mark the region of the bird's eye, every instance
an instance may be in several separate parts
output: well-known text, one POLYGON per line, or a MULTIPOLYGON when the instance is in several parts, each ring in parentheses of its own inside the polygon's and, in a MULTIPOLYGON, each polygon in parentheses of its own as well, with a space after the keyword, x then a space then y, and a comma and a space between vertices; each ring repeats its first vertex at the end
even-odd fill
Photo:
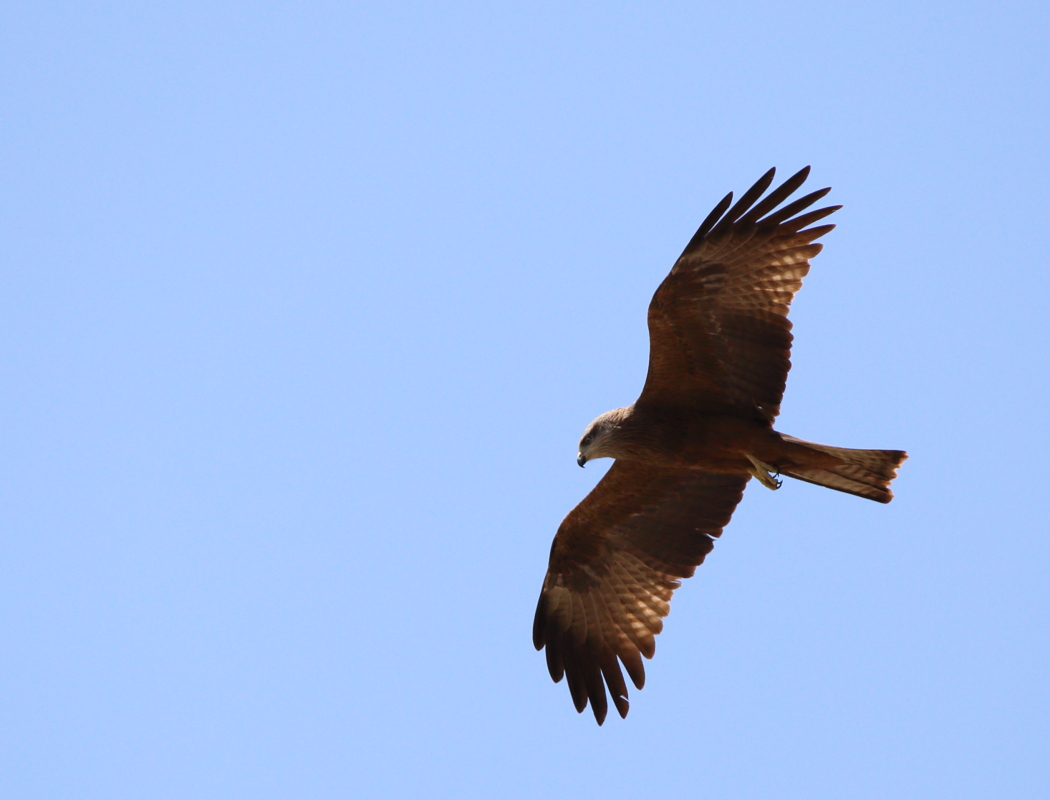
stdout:
POLYGON ((589 445, 592 439, 592 435, 588 435, 583 438, 582 443, 584 446, 589 445))

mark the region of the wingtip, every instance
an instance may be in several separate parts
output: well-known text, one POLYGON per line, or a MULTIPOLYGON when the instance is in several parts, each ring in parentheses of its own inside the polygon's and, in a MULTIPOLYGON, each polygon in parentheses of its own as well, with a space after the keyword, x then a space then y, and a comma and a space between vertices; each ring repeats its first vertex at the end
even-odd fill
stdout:
POLYGON ((533 629, 532 633, 534 646, 537 651, 542 650, 546 642, 546 597, 541 593, 534 617, 533 629))
POLYGON ((592 709, 597 723, 599 727, 602 726, 606 718, 607 713, 607 709, 598 709, 592 702, 592 709))
POLYGON ((712 210, 700 225, 681 254, 680 258, 688 254, 697 247, 704 238, 718 222, 726 211, 731 206, 734 196, 731 190, 712 210))
POLYGON ((538 620, 534 622, 533 635, 532 639, 535 649, 538 651, 542 650, 545 644, 545 632, 538 620))

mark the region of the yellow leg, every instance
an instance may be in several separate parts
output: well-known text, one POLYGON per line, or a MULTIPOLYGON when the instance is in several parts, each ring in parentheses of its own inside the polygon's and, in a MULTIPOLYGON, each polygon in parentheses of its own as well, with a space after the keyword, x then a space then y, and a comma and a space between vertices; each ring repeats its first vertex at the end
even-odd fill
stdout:
POLYGON ((772 466, 761 461, 747 453, 747 457, 753 466, 748 471, 764 485, 771 490, 779 489, 782 485, 782 481, 773 475, 779 475, 779 470, 772 466))

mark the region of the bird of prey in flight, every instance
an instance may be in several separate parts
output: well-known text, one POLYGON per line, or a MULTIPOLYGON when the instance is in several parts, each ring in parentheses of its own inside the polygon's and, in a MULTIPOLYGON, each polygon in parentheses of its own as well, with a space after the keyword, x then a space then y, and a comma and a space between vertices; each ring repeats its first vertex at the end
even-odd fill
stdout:
POLYGON ((772 168, 735 203, 729 193, 705 219, 655 293, 648 309, 650 355, 646 381, 635 404, 603 413, 586 428, 579 443, 578 464, 606 456, 616 460, 597 486, 564 519, 555 536, 534 622, 533 639, 537 650, 545 648, 548 670, 556 683, 565 677, 578 713, 589 703, 599 725, 606 719, 608 687, 621 718, 629 712, 628 693, 620 663, 639 690, 645 684, 642 657, 652 658, 673 591, 701 564, 733 513, 751 476, 770 489, 780 488, 782 475, 885 503, 893 498, 889 486, 906 455, 903 451, 844 449, 800 440, 773 430, 790 366, 791 324, 787 317, 790 303, 823 245, 814 243, 835 225, 812 225, 841 207, 806 210, 830 191, 827 187, 780 206, 808 178, 808 166, 763 198, 776 173, 772 168))

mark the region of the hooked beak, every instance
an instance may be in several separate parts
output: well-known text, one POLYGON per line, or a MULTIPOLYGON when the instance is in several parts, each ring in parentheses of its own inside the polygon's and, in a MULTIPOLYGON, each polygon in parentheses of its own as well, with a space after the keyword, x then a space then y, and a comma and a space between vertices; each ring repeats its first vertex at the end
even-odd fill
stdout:
POLYGON ((587 462, 587 458, 581 454, 578 454, 577 463, 581 468, 584 467, 585 463, 587 462))

